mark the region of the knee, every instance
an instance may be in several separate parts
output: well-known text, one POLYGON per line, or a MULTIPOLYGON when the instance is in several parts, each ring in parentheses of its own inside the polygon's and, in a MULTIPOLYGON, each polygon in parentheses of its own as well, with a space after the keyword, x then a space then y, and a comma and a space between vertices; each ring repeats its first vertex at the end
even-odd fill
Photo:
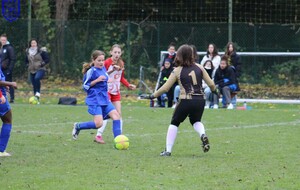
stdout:
POLYGON ((223 94, 227 92, 230 92, 230 88, 228 86, 224 86, 221 91, 222 95, 223 94))
POLYGON ((172 119, 171 122, 171 124, 177 126, 177 128, 180 124, 180 121, 176 120, 177 119, 172 119))
POLYGON ((190 118, 190 124, 193 125, 197 122, 201 122, 199 121, 201 120, 197 119, 192 118, 194 119, 190 118))
POLYGON ((224 85, 223 90, 228 90, 226 91, 230 90, 229 86, 225 86, 224 85))
POLYGON ((102 121, 98 120, 100 121, 95 121, 95 124, 96 128, 100 128, 103 124, 103 121, 101 120, 102 121))
POLYGON ((120 114, 115 110, 111 112, 110 117, 114 120, 119 120, 120 118, 120 114))

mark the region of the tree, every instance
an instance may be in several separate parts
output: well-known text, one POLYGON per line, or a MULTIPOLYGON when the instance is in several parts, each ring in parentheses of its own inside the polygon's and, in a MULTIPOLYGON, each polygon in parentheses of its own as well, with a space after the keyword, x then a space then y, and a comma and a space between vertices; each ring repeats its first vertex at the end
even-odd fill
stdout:
POLYGON ((64 50, 65 52, 64 46, 65 40, 64 42, 65 37, 64 33, 65 29, 65 23, 68 19, 69 11, 69 7, 76 1, 74 0, 56 0, 56 17, 55 15, 56 23, 56 30, 55 49, 55 55, 54 66, 53 68, 55 73, 57 74, 61 73, 62 66, 64 59, 64 50))

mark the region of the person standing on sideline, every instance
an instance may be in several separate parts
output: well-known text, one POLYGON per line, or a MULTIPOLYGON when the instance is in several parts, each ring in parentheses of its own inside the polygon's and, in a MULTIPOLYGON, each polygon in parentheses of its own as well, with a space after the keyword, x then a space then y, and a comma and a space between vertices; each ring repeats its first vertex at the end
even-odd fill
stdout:
POLYGON ((91 57, 92 63, 85 63, 83 66, 83 75, 84 73, 83 82, 83 89, 87 92, 87 96, 85 101, 88 107, 88 113, 94 117, 93 121, 83 122, 78 122, 74 123, 72 132, 72 136, 75 141, 78 137, 80 130, 95 129, 100 128, 103 124, 103 120, 109 116, 113 121, 113 133, 115 137, 121 134, 120 121, 120 116, 119 114, 109 99, 108 94, 107 81, 108 83, 109 78, 106 72, 107 72, 104 66, 105 54, 101 51, 97 50, 92 53, 91 57))
POLYGON ((202 115, 204 110, 205 102, 204 94, 202 86, 202 80, 204 80, 214 93, 216 88, 213 82, 205 70, 200 64, 196 64, 192 47, 188 45, 183 45, 178 49, 175 61, 176 67, 164 85, 158 90, 153 93, 150 97, 150 100, 159 96, 163 93, 168 91, 176 81, 177 81, 180 86, 180 91, 179 102, 174 111, 168 130, 166 138, 166 149, 159 154, 162 156, 171 156, 172 149, 176 138, 179 125, 188 117, 189 117, 190 122, 194 129, 199 135, 202 142, 202 147, 204 152, 208 152, 210 148, 209 141, 207 135, 206 135, 204 126, 201 122, 202 115))
POLYGON ((25 61, 26 67, 27 67, 30 74, 30 79, 33 87, 33 91, 35 98, 36 96, 39 101, 40 99, 41 79, 44 77, 46 70, 45 66, 49 63, 49 56, 45 48, 40 48, 36 39, 31 39, 29 43, 29 47, 26 51, 26 57, 25 61))
MULTIPOLYGON (((0 52, 1 56, 1 62, 2 60, 1 67, 2 71, 5 77, 5 80, 11 82, 12 82, 12 76, 15 63, 16 59, 15 52, 13 47, 9 42, 7 39, 7 38, 6 34, 3 34, 0 36, 1 46, 0 52)), ((9 87, 10 99, 9 103, 14 103, 14 97, 15 99, 14 92, 14 88, 10 86, 9 87)))
MULTIPOLYGON (((106 69, 109 76, 108 89, 108 94, 111 101, 113 105, 114 105, 120 116, 121 126, 121 131, 123 126, 121 111, 121 100, 120 87, 121 83, 129 89, 133 91, 136 87, 135 85, 131 84, 126 80, 124 70, 125 70, 124 63, 121 57, 122 53, 121 46, 117 44, 114 44, 111 48, 110 52, 111 56, 111 57, 106 60, 105 59, 104 65, 106 69)), ((103 125, 101 128, 99 128, 95 137, 94 141, 101 144, 104 144, 105 142, 102 137, 102 135, 105 129, 107 124, 107 120, 104 120, 103 125)))
POLYGON ((12 113, 10 105, 6 99, 6 87, 8 86, 12 88, 17 88, 17 84, 18 83, 14 82, 5 81, 5 77, 2 71, 0 69, 0 101, 0 115, 2 122, 2 126, 0 136, 0 157, 8 157, 12 155, 6 151, 7 146, 10 138, 10 135, 12 127, 12 113))

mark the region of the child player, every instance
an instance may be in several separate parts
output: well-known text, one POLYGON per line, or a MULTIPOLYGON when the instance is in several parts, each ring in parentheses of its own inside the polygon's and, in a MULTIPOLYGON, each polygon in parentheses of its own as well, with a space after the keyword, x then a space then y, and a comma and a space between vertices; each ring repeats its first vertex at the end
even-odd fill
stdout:
POLYGON ((8 102, 7 100, 6 102, 6 87, 9 86, 16 89, 17 87, 17 83, 15 82, 11 82, 5 81, 5 77, 1 69, 0 70, 0 116, 3 123, 2 126, 0 136, 0 157, 7 157, 12 155, 6 151, 6 148, 9 140, 12 127, 12 113, 11 108, 8 102))
POLYGON ((120 121, 120 116, 111 102, 108 97, 107 84, 109 78, 106 72, 107 72, 104 66, 105 54, 101 51, 97 50, 92 53, 91 57, 92 61, 91 63, 85 63, 83 66, 83 71, 84 75, 83 82, 83 89, 87 92, 86 103, 88 106, 88 113, 94 116, 93 121, 74 123, 72 134, 73 139, 76 140, 81 130, 92 129, 96 129, 101 127, 103 123, 103 119, 109 116, 113 121, 113 133, 115 137, 121 134, 120 121))
MULTIPOLYGON (((122 53, 121 46, 117 44, 114 44, 111 49, 110 51, 111 57, 106 60, 105 60, 104 64, 106 69, 107 69, 107 73, 109 76, 110 81, 108 83, 108 93, 111 101, 115 107, 119 114, 121 118, 120 120, 121 122, 121 129, 122 131, 122 126, 121 105, 120 83, 121 83, 131 90, 133 90, 137 87, 135 85, 131 84, 125 79, 124 74, 124 63, 121 57, 122 53)), ((105 143, 102 137, 102 135, 104 131, 107 124, 107 120, 104 120, 103 125, 102 127, 98 129, 97 134, 94 141, 98 143, 103 144, 105 143)))
POLYGON ((183 121, 188 117, 192 126, 199 135, 202 142, 202 147, 204 152, 208 152, 210 148, 208 137, 206 135, 204 126, 201 121, 204 109, 205 102, 204 93, 202 87, 202 78, 210 88, 212 92, 216 93, 216 88, 213 82, 208 75, 204 68, 199 64, 195 64, 194 52, 192 47, 188 45, 182 45, 178 50, 175 60, 177 67, 175 68, 166 82, 161 88, 154 92, 150 97, 152 99, 159 96, 163 93, 168 91, 173 85, 177 81, 180 86, 180 91, 179 102, 174 111, 168 130, 166 138, 166 149, 159 155, 164 156, 171 156, 171 152, 177 136, 178 128, 183 121))

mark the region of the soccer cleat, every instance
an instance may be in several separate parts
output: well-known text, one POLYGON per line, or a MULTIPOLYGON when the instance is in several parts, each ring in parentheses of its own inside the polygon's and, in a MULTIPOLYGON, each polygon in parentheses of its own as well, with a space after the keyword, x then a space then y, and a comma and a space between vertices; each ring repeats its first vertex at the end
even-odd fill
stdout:
POLYGON ((11 155, 11 154, 4 151, 5 152, 0 152, 0 157, 10 157, 11 155))
POLYGON ((234 108, 233 104, 230 103, 227 107, 227 109, 233 109, 234 108))
POLYGON ((171 153, 166 151, 167 150, 163 151, 160 153, 160 156, 162 156, 166 157, 171 156, 171 153))
POLYGON ((78 123, 74 123, 72 133, 72 137, 75 141, 77 139, 79 134, 80 130, 77 129, 77 127, 78 123))
POLYGON ((204 134, 201 136, 202 146, 202 148, 204 152, 208 152, 210 148, 208 137, 204 134))
POLYGON ((94 142, 96 142, 100 144, 105 144, 105 142, 102 138, 102 136, 96 136, 94 140, 94 142))
POLYGON ((218 104, 214 104, 213 107, 213 109, 218 109, 219 108, 218 104))

